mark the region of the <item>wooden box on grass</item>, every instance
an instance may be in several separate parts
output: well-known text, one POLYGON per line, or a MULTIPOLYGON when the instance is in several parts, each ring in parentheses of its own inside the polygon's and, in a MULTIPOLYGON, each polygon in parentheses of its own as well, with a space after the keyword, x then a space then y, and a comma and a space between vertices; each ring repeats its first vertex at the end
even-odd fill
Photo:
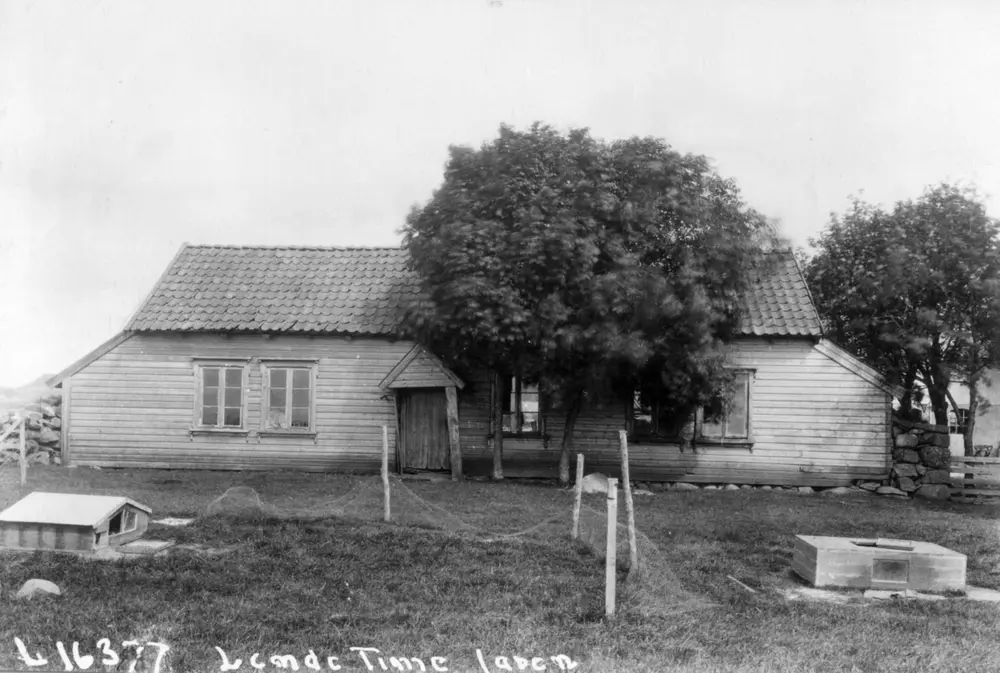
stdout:
POLYGON ((19 550, 44 550, 90 554, 106 548, 114 548, 139 538, 147 529, 152 509, 125 497, 56 493, 34 492, 0 513, 0 548, 19 550))

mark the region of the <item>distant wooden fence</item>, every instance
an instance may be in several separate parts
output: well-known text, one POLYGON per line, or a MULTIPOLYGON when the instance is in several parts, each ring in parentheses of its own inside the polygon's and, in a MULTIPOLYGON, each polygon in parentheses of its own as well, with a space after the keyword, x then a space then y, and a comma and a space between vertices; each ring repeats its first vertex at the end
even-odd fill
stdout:
POLYGON ((952 498, 1000 498, 1000 458, 985 457, 951 456, 952 498))
POLYGON ((27 466, 26 447, 26 423, 25 418, 15 414, 14 419, 14 423, 9 426, 7 430, 0 435, 0 451, 8 445, 6 441, 9 436, 15 432, 18 433, 19 463, 20 467, 20 483, 22 487, 26 485, 26 470, 27 466))

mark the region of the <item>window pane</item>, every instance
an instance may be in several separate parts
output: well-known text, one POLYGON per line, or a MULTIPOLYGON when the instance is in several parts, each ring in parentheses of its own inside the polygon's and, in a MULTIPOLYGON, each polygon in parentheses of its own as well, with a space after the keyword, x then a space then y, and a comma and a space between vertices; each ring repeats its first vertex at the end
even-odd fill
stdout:
POLYGON ((269 393, 269 409, 272 411, 284 411, 286 406, 286 391, 282 388, 276 389, 272 387, 269 393))
POLYGON ((632 429, 633 433, 639 435, 647 435, 652 433, 652 423, 651 416, 647 415, 634 417, 632 429))
POLYGON ((270 369, 270 384, 272 388, 282 388, 286 387, 287 375, 287 370, 283 369, 270 369))
POLYGON ((744 375, 740 375, 734 383, 734 392, 729 404, 726 422, 726 436, 741 437, 747 437, 747 431, 748 411, 747 407, 748 399, 748 378, 744 375))
POLYGON ((293 389, 292 398, 292 403, 294 407, 308 407, 310 404, 310 391, 307 389, 293 389))
POLYGON ((214 406, 204 406, 202 412, 202 425, 209 426, 216 426, 218 423, 218 407, 214 406))
POLYGON ((218 406, 218 400, 219 388, 215 387, 204 387, 203 394, 202 404, 209 406, 218 406))
POLYGON ((705 421, 702 426, 702 434, 706 437, 722 437, 723 425, 720 421, 711 422, 705 421))
POLYGON ((227 387, 242 387, 242 369, 233 367, 229 367, 225 369, 225 383, 227 387))
POLYGON ((539 412, 539 394, 537 385, 528 385, 522 384, 521 401, 521 411, 526 412, 539 412))
POLYGON ((293 382, 293 388, 310 388, 310 374, 309 370, 301 369, 292 370, 293 382))
POLYGON ((537 413, 531 412, 533 413, 522 413, 522 421, 520 429, 521 432, 539 432, 540 430, 537 413))
POLYGON ((241 388, 232 388, 226 387, 224 397, 225 401, 224 404, 228 407, 238 407, 242 405, 241 398, 241 388))
POLYGON ((268 413, 266 423, 266 427, 270 429, 274 429, 287 428, 287 420, 284 411, 271 409, 268 413))
POLYGON ((516 378, 512 377, 509 380, 509 387, 507 393, 507 397, 504 402, 505 404, 504 411, 513 411, 517 410, 516 391, 517 383, 516 378))
POLYGON ((502 432, 512 432, 512 417, 513 415, 509 413, 502 414, 502 432))
POLYGON ((224 414, 224 425, 231 427, 239 427, 241 424, 241 408, 226 408, 224 414))
POLYGON ((650 406, 643 404, 642 396, 640 391, 636 390, 633 395, 632 404, 632 433, 639 435, 651 434, 652 430, 652 410, 650 406))
POLYGON ((721 437, 723 433, 724 417, 724 407, 722 397, 716 397, 708 404, 703 407, 702 413, 703 417, 702 430, 703 435, 709 437, 721 437))
POLYGON ((703 418, 705 423, 721 424, 724 419, 725 413, 725 405, 722 396, 715 396, 709 403, 704 406, 703 411, 703 418))
POLYGON ((219 386, 219 368, 203 368, 203 386, 219 386))
POLYGON ((295 407, 292 411, 292 427, 309 427, 309 408, 301 408, 295 407))

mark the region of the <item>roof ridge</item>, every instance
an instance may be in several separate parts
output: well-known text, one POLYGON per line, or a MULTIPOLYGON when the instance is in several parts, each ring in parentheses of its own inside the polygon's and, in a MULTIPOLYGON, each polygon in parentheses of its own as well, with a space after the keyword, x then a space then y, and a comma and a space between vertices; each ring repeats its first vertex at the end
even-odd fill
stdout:
POLYGON ((329 246, 307 245, 250 245, 228 244, 189 244, 187 249, 224 249, 247 250, 309 250, 332 251, 369 250, 402 250, 406 249, 401 244, 397 246, 329 246))

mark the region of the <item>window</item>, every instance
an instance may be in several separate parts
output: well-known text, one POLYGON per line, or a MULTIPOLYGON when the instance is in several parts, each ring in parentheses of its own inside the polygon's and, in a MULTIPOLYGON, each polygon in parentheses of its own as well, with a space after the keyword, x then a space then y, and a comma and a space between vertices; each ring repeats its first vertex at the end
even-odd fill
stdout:
POLYGON ((126 508, 118 513, 109 520, 108 535, 116 535, 134 531, 137 527, 137 516, 135 511, 129 508, 126 508))
POLYGON ((312 431, 314 419, 314 365, 288 365, 276 363, 269 365, 265 365, 264 376, 266 391, 264 398, 265 408, 262 415, 263 429, 274 431, 307 432, 312 431))
POLYGON ((502 398, 502 429, 505 434, 528 434, 541 432, 540 401, 538 386, 526 384, 517 376, 513 376, 504 379, 504 390, 500 391, 502 398))
POLYGON ((648 438, 679 439, 686 420, 683 416, 679 416, 654 399, 648 400, 644 399, 640 391, 636 390, 633 395, 629 412, 628 420, 629 424, 628 429, 631 436, 637 438, 648 438))
POLYGON ((969 409, 951 409, 949 428, 949 434, 964 435, 969 421, 969 409))
POLYGON ((746 370, 736 371, 731 387, 725 394, 718 395, 700 410, 700 437, 711 441, 738 440, 751 441, 750 407, 752 372, 746 370))
POLYGON ((196 427, 206 429, 242 429, 244 422, 244 406, 245 368, 243 364, 206 364, 198 365, 199 379, 199 395, 196 413, 196 427))

